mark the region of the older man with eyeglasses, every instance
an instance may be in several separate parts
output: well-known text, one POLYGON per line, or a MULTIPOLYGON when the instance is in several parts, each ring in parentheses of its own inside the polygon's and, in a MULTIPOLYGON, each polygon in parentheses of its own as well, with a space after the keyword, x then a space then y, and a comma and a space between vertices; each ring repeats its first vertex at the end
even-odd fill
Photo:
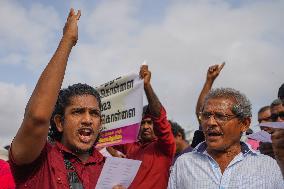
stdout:
POLYGON ((283 188, 284 182, 279 168, 275 160, 265 155, 263 155, 251 149, 249 145, 240 141, 241 135, 249 128, 251 120, 251 105, 248 99, 238 91, 230 88, 221 88, 210 91, 205 100, 204 106, 200 116, 202 128, 205 136, 205 142, 199 144, 194 150, 179 157, 176 162, 172 170, 168 187, 170 189, 183 189, 190 188, 209 189, 232 188, 248 188, 252 189, 267 188, 283 188))

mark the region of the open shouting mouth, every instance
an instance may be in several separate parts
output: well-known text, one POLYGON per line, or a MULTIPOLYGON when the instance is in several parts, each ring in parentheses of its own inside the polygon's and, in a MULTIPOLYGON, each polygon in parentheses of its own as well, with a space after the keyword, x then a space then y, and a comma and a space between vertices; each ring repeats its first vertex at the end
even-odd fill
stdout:
POLYGON ((219 139, 220 136, 221 138, 224 134, 220 131, 212 130, 210 130, 206 132, 207 138, 208 140, 212 140, 219 139))
POLYGON ((88 127, 89 128, 82 128, 78 129, 78 133, 80 141, 84 143, 89 143, 92 139, 92 135, 93 137, 94 132, 92 128, 88 127))

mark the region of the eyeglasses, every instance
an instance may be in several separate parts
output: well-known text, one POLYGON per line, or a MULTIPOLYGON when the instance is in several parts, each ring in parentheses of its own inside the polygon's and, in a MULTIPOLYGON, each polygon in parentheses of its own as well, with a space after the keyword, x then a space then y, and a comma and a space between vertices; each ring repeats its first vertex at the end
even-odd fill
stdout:
POLYGON ((265 117, 267 118, 258 119, 258 122, 261 123, 264 121, 267 122, 271 121, 271 117, 265 117))
POLYGON ((225 122, 235 118, 239 116, 235 115, 230 115, 218 113, 205 112, 201 112, 199 115, 199 117, 201 121, 205 121, 209 120, 212 115, 216 121, 219 122, 225 122))
POLYGON ((278 118, 279 118, 283 120, 284 120, 284 112, 278 112, 280 113, 272 114, 271 113, 271 117, 270 117, 273 122, 276 122, 278 118))
POLYGON ((142 120, 141 123, 141 125, 145 125, 146 124, 150 125, 154 123, 153 122, 152 120, 142 120))

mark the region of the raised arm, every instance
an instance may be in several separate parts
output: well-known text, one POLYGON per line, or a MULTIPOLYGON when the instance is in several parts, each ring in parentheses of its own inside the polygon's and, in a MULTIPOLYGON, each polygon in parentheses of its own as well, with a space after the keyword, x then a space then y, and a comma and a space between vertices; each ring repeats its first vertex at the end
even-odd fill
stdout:
POLYGON ((150 114, 156 117, 158 117, 160 116, 161 104, 158 98, 154 92, 153 90, 150 82, 151 78, 151 73, 148 69, 148 65, 142 65, 140 71, 140 76, 144 81, 144 89, 148 102, 148 109, 150 114))
POLYGON ((140 77, 145 80, 144 81, 144 89, 147 97, 148 103, 148 113, 149 113, 154 124, 154 130, 155 134, 158 138, 158 142, 159 148, 163 153, 169 156, 173 157, 175 152, 175 144, 174 137, 172 133, 170 123, 168 122, 166 112, 155 93, 154 92, 150 82, 151 78, 151 73, 148 69, 148 65, 143 65, 140 70, 140 77))
POLYGON ((215 80, 218 76, 225 64, 225 62, 220 65, 216 65, 210 66, 207 72, 207 75, 206 80, 203 87, 198 99, 196 106, 196 111, 195 111, 199 124, 201 124, 200 121, 199 116, 199 112, 201 112, 205 99, 206 96, 209 92, 210 91, 215 80))
POLYGON ((46 142, 49 129, 49 124, 50 120, 64 76, 68 58, 72 48, 76 44, 78 37, 78 32, 77 23, 80 17, 81 13, 79 10, 77 14, 71 9, 66 22, 63 32, 63 36, 58 46, 58 47, 50 61, 42 73, 32 94, 26 107, 23 121, 12 143, 11 151, 14 161, 19 165, 31 163, 39 156, 46 142))

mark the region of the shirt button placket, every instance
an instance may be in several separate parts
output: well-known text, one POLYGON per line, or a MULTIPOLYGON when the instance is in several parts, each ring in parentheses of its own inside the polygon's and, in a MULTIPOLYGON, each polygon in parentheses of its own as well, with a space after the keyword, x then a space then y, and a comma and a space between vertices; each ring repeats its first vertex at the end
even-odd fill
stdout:
POLYGON ((62 184, 62 181, 60 177, 57 178, 57 183, 60 184, 62 184))

